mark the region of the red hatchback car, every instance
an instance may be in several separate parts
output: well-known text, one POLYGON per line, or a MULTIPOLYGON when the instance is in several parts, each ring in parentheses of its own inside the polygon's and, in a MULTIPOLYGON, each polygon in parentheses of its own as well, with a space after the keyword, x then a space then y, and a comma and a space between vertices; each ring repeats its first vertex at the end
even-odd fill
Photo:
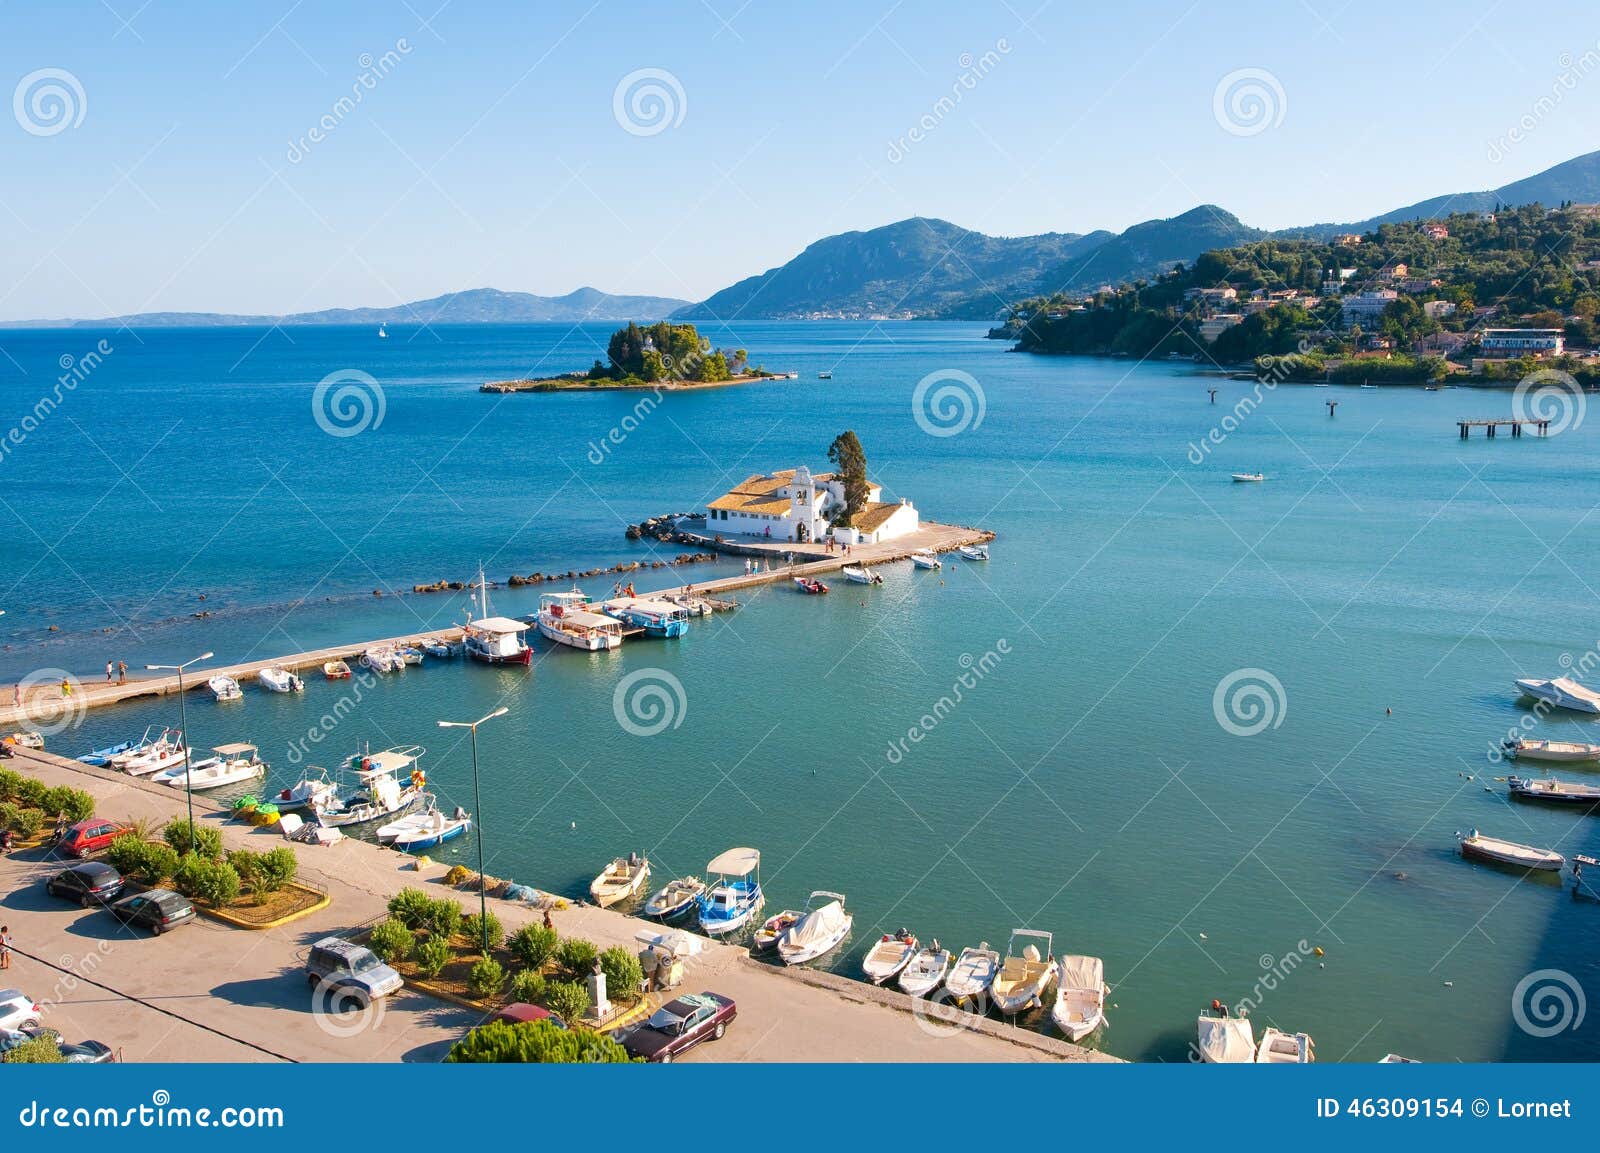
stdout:
POLYGON ((72 825, 64 832, 58 845, 59 850, 70 856, 83 858, 106 849, 116 837, 130 831, 129 826, 102 818, 91 818, 72 825))

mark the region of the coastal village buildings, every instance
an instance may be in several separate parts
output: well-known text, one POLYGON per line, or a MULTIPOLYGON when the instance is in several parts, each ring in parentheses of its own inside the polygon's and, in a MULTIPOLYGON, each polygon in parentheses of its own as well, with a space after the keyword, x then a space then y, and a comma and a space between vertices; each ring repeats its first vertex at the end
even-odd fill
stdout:
POLYGON ((1509 357, 1559 355, 1565 351, 1564 333, 1559 329, 1501 329, 1492 328, 1483 330, 1480 342, 1480 348, 1486 357, 1509 357))
POLYGON ((1385 309, 1398 299, 1398 293, 1390 288, 1359 293, 1343 296, 1341 303, 1341 323, 1347 329, 1356 325, 1369 326, 1381 317, 1385 309))
POLYGON ((804 467, 750 476, 727 493, 708 503, 707 528, 721 536, 740 535, 801 543, 823 540, 831 535, 839 544, 881 543, 917 531, 920 516, 909 500, 883 502, 881 485, 869 482, 868 502, 849 525, 835 525, 832 520, 846 504, 843 481, 834 473, 814 473, 804 467))

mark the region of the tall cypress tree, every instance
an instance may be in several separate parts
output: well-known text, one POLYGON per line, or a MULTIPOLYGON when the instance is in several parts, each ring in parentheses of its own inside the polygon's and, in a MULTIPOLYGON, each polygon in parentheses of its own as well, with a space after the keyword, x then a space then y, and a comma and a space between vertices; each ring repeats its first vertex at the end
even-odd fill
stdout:
POLYGON ((844 489, 846 506, 834 519, 834 523, 842 525, 850 524, 857 513, 863 509, 868 499, 869 487, 866 456, 858 438, 853 431, 847 430, 835 438, 828 451, 828 459, 835 464, 844 489))

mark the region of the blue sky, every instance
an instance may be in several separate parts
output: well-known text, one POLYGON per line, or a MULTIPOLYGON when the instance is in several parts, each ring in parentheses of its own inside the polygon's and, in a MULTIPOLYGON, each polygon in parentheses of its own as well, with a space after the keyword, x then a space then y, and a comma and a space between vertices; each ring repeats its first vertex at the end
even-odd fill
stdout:
POLYGON ((1296 2, 1213 4, 913 3, 550 3, 520 6, 420 0, 344 5, 100 1, 0 8, 0 78, 7 93, 42 69, 61 69, 70 110, 66 127, 27 106, 0 122, 0 320, 159 310, 273 312, 398 302, 481 285, 559 295, 578 286, 695 298, 788 259, 818 237, 923 213, 999 235, 1118 228, 1213 201, 1261 227, 1358 218, 1443 192, 1495 187, 1595 148, 1600 108, 1599 25, 1592 6, 1296 2), (674 109, 662 131, 627 130, 613 112, 620 81, 652 68, 674 109), (1243 69, 1269 101, 1266 126, 1219 123, 1214 100, 1220 80, 1243 69), (1527 115, 1536 121, 1517 144, 1490 146, 1527 115), (1565 69, 1581 78, 1538 114, 1565 69), (308 135, 325 116, 333 125, 318 142, 308 135))

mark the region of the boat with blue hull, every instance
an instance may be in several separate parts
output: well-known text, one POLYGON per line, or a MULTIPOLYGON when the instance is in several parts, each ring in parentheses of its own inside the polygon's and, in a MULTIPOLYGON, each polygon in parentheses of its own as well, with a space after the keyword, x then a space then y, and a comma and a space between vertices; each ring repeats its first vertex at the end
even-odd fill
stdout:
POLYGON ((728 850, 708 863, 706 877, 715 879, 696 900, 697 919, 701 930, 711 937, 725 936, 744 928, 764 907, 765 901, 759 879, 760 852, 756 849, 740 847, 728 850))
POLYGON ((605 613, 631 628, 642 629, 646 636, 673 638, 684 636, 688 632, 690 615, 687 609, 669 602, 644 598, 621 597, 606 601, 602 606, 605 613))
POLYGON ((162 726, 150 725, 141 737, 123 741, 119 743, 81 755, 76 759, 81 763, 101 767, 107 766, 112 760, 120 755, 148 749, 163 732, 162 726))

